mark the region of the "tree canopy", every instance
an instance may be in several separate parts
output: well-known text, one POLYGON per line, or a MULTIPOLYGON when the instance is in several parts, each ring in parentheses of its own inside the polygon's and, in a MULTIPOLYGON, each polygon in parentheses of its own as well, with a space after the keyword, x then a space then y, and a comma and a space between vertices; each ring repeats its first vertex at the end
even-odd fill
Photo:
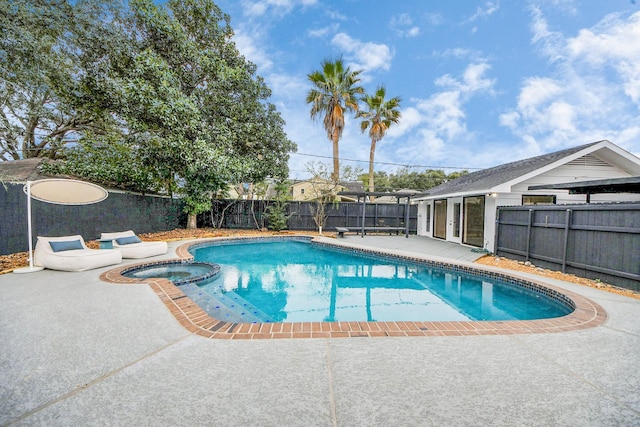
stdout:
POLYGON ((369 178, 368 183, 369 191, 373 192, 375 188, 374 180, 375 176, 374 171, 374 164, 376 145, 377 142, 384 138, 389 128, 394 124, 398 124, 400 120, 401 116, 399 109, 401 98, 397 96, 386 100, 386 90, 384 85, 379 85, 374 94, 365 94, 362 100, 366 106, 366 110, 359 110, 356 117, 361 119, 360 126, 363 133, 368 129, 368 133, 371 140, 369 163, 369 178))
MULTIPOLYGON (((394 191, 402 189, 425 190, 435 187, 445 182, 459 177, 468 173, 467 170, 452 172, 448 174, 441 170, 428 169, 422 172, 412 171, 408 168, 401 168, 394 173, 380 172, 375 172, 376 187, 377 191, 394 191)), ((360 176, 361 180, 366 183, 369 175, 365 174, 360 176)))
POLYGON ((306 103, 311 105, 310 115, 313 120, 322 118, 324 127, 328 138, 333 144, 333 170, 331 178, 337 184, 340 180, 339 153, 339 141, 342 135, 345 124, 345 112, 358 112, 358 96, 364 94, 364 88, 356 85, 360 82, 359 74, 364 70, 351 71, 350 67, 345 67, 342 58, 333 61, 325 60, 322 64, 321 70, 317 70, 308 75, 309 80, 314 86, 309 91, 306 98, 306 103))
MULTIPOLYGON (((91 0, 68 3, 61 1, 35 1, 17 11, 10 3, 0 0, 4 12, 25 17, 26 23, 3 42, 1 54, 19 58, 17 69, 8 63, 0 75, 1 89, 12 88, 22 97, 21 107, 9 97, 3 95, 3 111, 19 111, 41 124, 46 122, 36 114, 48 106, 44 95, 30 103, 26 95, 47 89, 46 97, 55 101, 50 111, 76 124, 63 134, 77 137, 72 149, 37 137, 31 142, 23 139, 28 157, 40 154, 33 147, 42 144, 49 149, 50 157, 64 160, 55 169, 124 188, 148 191, 181 192, 184 196, 187 214, 196 214, 209 208, 212 194, 230 182, 263 180, 266 176, 284 177, 288 175, 288 155, 296 146, 285 136, 283 119, 269 101, 270 91, 263 79, 256 75, 256 67, 240 55, 231 39, 233 33, 229 18, 210 0, 170 0, 160 6, 149 0, 131 0, 127 5, 91 0), (62 78, 28 63, 28 53, 15 47, 19 34, 32 35, 36 50, 51 44, 51 51, 63 52, 66 73, 62 78), (41 20, 48 15, 56 23, 46 36, 39 36, 40 26, 30 22, 41 20), (23 85, 16 89, 13 81, 23 85), (35 7, 43 4, 41 11, 35 7)), ((1 153, 19 157, 9 152, 13 142, 3 134, 1 153)), ((8 135, 15 120, 6 119, 2 132, 8 135)), ((25 134, 25 126, 18 124, 15 135, 25 134)))

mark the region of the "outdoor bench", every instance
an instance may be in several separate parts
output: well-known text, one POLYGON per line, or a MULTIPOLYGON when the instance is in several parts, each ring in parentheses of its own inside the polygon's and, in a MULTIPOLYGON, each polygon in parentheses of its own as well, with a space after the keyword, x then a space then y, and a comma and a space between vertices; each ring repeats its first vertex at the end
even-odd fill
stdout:
POLYGON ((335 227, 335 228, 337 232, 337 237, 344 237, 344 233, 351 231, 347 228, 343 227, 335 227))

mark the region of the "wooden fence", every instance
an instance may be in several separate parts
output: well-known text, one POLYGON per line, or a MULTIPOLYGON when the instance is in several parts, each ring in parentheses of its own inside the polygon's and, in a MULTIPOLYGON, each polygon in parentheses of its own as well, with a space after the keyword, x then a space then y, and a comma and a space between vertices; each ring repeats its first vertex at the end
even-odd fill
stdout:
POLYGON ((497 212, 496 237, 496 254, 514 259, 531 262, 535 265, 606 282, 617 286, 640 291, 640 203, 623 203, 619 204, 605 204, 499 207, 497 212))
MULTIPOLYGON (((102 202, 90 205, 74 206, 57 205, 32 200, 32 221, 34 241, 36 236, 59 236, 81 234, 85 240, 97 239, 101 232, 107 232, 131 229, 138 233, 148 233, 186 227, 186 216, 183 211, 183 203, 181 199, 116 192, 110 192, 108 198, 102 202)), ((0 188, 0 255, 28 251, 27 203, 22 184, 8 183, 0 188)), ((269 228, 267 208, 273 201, 233 200, 214 200, 211 211, 198 215, 198 227, 248 229, 269 228)), ((366 204, 366 226, 404 227, 406 206, 402 204, 366 204)), ((339 227, 361 227, 362 203, 327 204, 325 208, 327 219, 325 230, 329 231, 339 227)), ((313 218, 314 202, 290 202, 286 208, 289 230, 318 230, 313 218)), ((416 231, 417 206, 410 206, 409 227, 412 232, 416 231)))
MULTIPOLYGON (((274 202, 266 201, 238 200, 215 200, 211 211, 200 215, 198 219, 198 227, 205 227, 251 229, 269 228, 269 222, 267 207, 274 202)), ((351 202, 334 203, 325 204, 325 212, 327 219, 324 230, 332 230, 336 227, 347 227, 355 229, 362 226, 362 204, 351 202)), ((365 221, 365 227, 405 227, 405 204, 372 204, 366 204, 365 221)), ((314 210, 318 208, 315 202, 288 202, 285 211, 288 218, 288 229, 295 230, 317 230, 317 226, 314 220, 314 210)), ((417 229, 417 205, 410 205, 409 210, 409 231, 415 233, 417 229)))

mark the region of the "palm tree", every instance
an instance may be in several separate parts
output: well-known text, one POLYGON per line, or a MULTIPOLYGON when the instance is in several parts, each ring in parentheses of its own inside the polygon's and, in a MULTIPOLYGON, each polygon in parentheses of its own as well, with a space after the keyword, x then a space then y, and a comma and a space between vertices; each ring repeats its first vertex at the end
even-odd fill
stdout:
POLYGON ((357 95, 364 93, 364 88, 355 85, 361 80, 357 77, 363 70, 352 71, 349 67, 345 67, 341 58, 334 61, 324 60, 321 71, 315 71, 307 76, 314 86, 308 93, 306 99, 307 104, 311 104, 311 119, 318 119, 323 115, 323 122, 328 138, 333 144, 333 172, 331 177, 336 185, 339 181, 339 153, 338 144, 341 137, 345 123, 345 112, 349 111, 358 112, 358 102, 357 95))
POLYGON ((391 125, 399 122, 401 115, 398 109, 401 99, 400 97, 395 97, 389 100, 385 100, 386 92, 385 86, 381 85, 377 89, 374 95, 366 94, 362 100, 369 109, 366 111, 359 111, 355 117, 363 119, 360 126, 363 133, 368 129, 371 142, 369 165, 369 192, 374 192, 374 159, 376 143, 382 139, 391 125))

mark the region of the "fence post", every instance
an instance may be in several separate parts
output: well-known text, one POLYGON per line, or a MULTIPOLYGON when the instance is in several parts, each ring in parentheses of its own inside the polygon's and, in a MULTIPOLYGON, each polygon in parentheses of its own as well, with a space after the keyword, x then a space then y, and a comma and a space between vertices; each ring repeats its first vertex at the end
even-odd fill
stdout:
MULTIPOLYGON (((362 223, 361 236, 363 239, 365 230, 364 231, 365 225, 365 219, 366 201, 366 196, 363 196, 362 215, 362 223)), ((359 198, 358 196, 358 200, 359 202, 359 198)))
POLYGON ((500 216, 500 207, 496 207, 495 232, 494 230, 494 253, 497 257, 498 255, 498 248, 499 236, 500 216))
POLYGON ((566 209, 565 227, 563 247, 562 268, 562 273, 566 273, 566 265, 567 257, 568 241, 569 229, 571 217, 571 209, 566 209))
POLYGON ((532 226, 533 218, 533 209, 529 209, 529 214, 527 232, 526 250, 526 254, 525 261, 529 261, 530 249, 530 243, 532 226))
POLYGON ((410 197, 407 197, 406 203, 405 206, 405 213, 404 217, 405 225, 405 237, 408 238, 409 236, 409 219, 410 201, 410 197))

